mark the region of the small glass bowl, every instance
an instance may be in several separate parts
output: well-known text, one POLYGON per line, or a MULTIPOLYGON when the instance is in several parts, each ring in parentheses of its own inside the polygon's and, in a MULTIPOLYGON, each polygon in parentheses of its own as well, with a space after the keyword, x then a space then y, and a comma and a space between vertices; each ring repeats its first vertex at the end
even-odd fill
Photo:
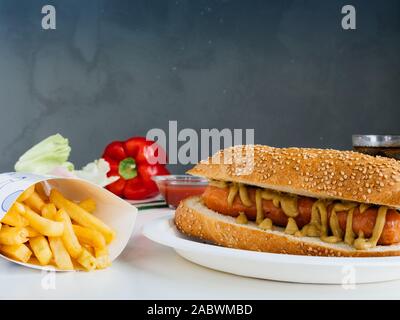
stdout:
POLYGON ((188 197, 202 194, 206 188, 208 184, 208 180, 203 178, 187 175, 161 175, 152 177, 152 178, 156 183, 162 196, 163 196, 170 208, 176 208, 181 200, 188 197))

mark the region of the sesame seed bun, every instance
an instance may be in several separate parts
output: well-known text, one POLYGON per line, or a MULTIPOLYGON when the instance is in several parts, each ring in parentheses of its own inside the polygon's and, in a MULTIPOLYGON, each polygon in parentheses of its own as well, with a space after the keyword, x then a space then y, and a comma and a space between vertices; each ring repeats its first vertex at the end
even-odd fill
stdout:
POLYGON ((264 231, 257 227, 255 223, 251 222, 245 225, 236 223, 234 218, 220 214, 206 207, 202 202, 201 197, 191 197, 182 201, 176 211, 175 216, 175 223, 178 229, 186 235, 211 242, 215 244, 231 248, 274 253, 301 255, 324 256, 351 257, 372 257, 395 256, 400 255, 400 245, 383 246, 379 245, 373 248, 366 250, 357 250, 347 244, 341 243, 332 244, 321 241, 319 238, 309 237, 297 237, 285 234, 282 228, 274 227, 273 231, 264 231))
POLYGON ((400 161, 382 157, 375 157, 351 151, 341 151, 329 149, 294 148, 276 148, 259 145, 252 146, 236 146, 222 150, 207 160, 201 162, 187 173, 211 179, 243 183, 284 192, 316 198, 322 198, 344 200, 400 208, 400 161))

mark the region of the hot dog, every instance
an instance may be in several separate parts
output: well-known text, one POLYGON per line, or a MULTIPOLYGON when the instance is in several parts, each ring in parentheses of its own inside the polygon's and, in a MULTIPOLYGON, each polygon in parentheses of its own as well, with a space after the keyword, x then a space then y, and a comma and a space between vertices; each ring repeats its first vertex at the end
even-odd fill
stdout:
POLYGON ((175 215, 175 223, 178 229, 187 235, 207 240, 223 246, 259 251, 292 254, 332 256, 356 256, 363 257, 400 255, 400 162, 392 159, 370 156, 350 151, 344 151, 302 148, 277 148, 257 145, 252 147, 252 152, 247 156, 248 146, 237 146, 222 150, 207 160, 200 163, 187 173, 209 179, 210 183, 202 196, 183 200, 177 209, 175 215), (251 170, 244 168, 250 162, 251 170), (224 160, 231 155, 230 161, 224 160))
MULTIPOLYGON (((243 211, 250 220, 256 220, 255 192, 255 188, 248 188, 249 199, 253 200, 253 205, 249 207, 245 206, 241 201, 239 196, 236 196, 232 207, 228 206, 227 199, 229 192, 229 188, 220 188, 208 186, 202 196, 202 200, 207 207, 222 214, 236 217, 243 211)), ((397 210, 389 209, 386 215, 385 225, 379 239, 378 244, 385 245, 390 245, 400 242, 400 214, 397 210)), ((353 231, 358 234, 362 231, 366 237, 371 237, 378 210, 376 207, 371 207, 361 214, 358 208, 355 208, 353 215, 353 231)), ((262 200, 264 217, 272 220, 273 224, 284 228, 288 222, 288 218, 281 208, 274 206, 272 200, 262 200)), ((308 197, 298 197, 298 209, 299 213, 294 219, 300 229, 310 222, 312 205, 318 200, 308 197)), ((346 220, 348 212, 343 211, 337 213, 339 221, 340 227, 344 233, 346 227, 346 220)), ((328 207, 328 220, 331 213, 332 205, 328 207)))

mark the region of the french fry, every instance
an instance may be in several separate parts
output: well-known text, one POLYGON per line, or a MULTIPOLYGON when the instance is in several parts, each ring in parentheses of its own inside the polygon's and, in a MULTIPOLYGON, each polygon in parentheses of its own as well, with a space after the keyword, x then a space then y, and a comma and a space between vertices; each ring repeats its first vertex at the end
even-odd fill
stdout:
POLYGON ((56 214, 55 216, 55 220, 63 223, 64 225, 64 231, 62 236, 62 240, 64 244, 65 247, 72 258, 76 258, 80 255, 82 251, 82 247, 79 242, 77 237, 74 232, 70 217, 68 215, 65 211, 64 209, 60 209, 56 214))
POLYGON ((0 231, 0 244, 5 245, 11 246, 12 245, 18 245, 24 243, 28 241, 28 232, 25 228, 17 227, 7 227, 5 228, 1 228, 0 231))
MULTIPOLYGON (((62 239, 63 231, 60 237, 54 237, 48 236, 48 240, 55 263, 58 268, 66 270, 73 270, 74 268, 71 258, 66 248, 62 239)), ((56 219, 57 214, 57 210, 54 204, 50 203, 44 205, 42 209, 42 214, 43 218, 50 220, 56 219)), ((54 222, 62 224, 64 230, 64 222, 54 222)))
POLYGON ((61 269, 66 270, 73 270, 74 268, 73 264, 69 255, 66 249, 63 244, 61 237, 48 237, 49 242, 56 266, 61 269))
POLYGON ((1 221, 3 223, 11 226, 18 227, 24 227, 28 225, 29 225, 29 221, 21 215, 25 210, 24 205, 18 202, 15 202, 6 214, 1 221))
POLYGON ((90 245, 83 244, 82 247, 86 249, 91 255, 95 256, 95 251, 94 247, 88 246, 90 245))
POLYGON ((77 262, 81 265, 88 271, 94 270, 96 267, 96 260, 89 252, 89 251, 84 248, 82 248, 82 251, 79 257, 77 258, 77 262))
POLYGON ((84 200, 79 203, 79 206, 85 210, 90 213, 93 213, 96 209, 96 203, 93 198, 89 198, 84 200))
POLYGON ((34 237, 29 239, 29 243, 32 250, 34 254, 38 260, 41 265, 48 265, 52 257, 52 253, 49 244, 47 240, 44 236, 40 235, 41 236, 34 237))
POLYGON ((35 190, 35 185, 33 185, 31 186, 23 192, 19 196, 17 200, 20 202, 22 202, 29 198, 33 193, 35 190))
POLYGON ((97 248, 103 248, 106 246, 106 242, 104 236, 98 231, 93 229, 87 228, 77 225, 73 225, 73 230, 77 237, 80 243, 88 245, 97 248))
POLYGON ((110 243, 115 237, 115 231, 114 231, 99 219, 89 213, 78 205, 67 199, 58 191, 53 188, 50 193, 50 201, 55 204, 57 208, 61 209, 61 208, 65 209, 68 214, 71 218, 79 224, 85 227, 92 228, 102 233, 105 238, 107 243, 110 243))
POLYGON ((30 258, 32 254, 31 250, 25 245, 23 244, 18 244, 16 245, 0 245, 0 251, 9 257, 16 260, 26 263, 30 258))
POLYGON ((103 248, 95 248, 96 266, 99 269, 104 269, 110 266, 111 266, 111 261, 109 257, 108 249, 105 247, 103 248))
POLYGON ((56 222, 41 216, 35 212, 27 206, 25 206, 25 211, 22 215, 28 220, 31 226, 43 235, 49 236, 53 237, 62 236, 64 229, 64 224, 60 222, 56 222))
POLYGON ((54 204, 50 203, 44 205, 41 211, 41 213, 43 217, 48 219, 53 220, 56 214, 57 210, 54 204))
POLYGON ((28 234, 28 238, 36 237, 42 235, 39 232, 30 226, 27 226, 23 228, 27 233, 28 234))
POLYGON ((30 197, 28 197, 25 201, 24 199, 24 203, 34 210, 38 212, 41 212, 42 207, 46 204, 45 203, 41 198, 37 192, 33 192, 30 197))
POLYGON ((42 183, 37 183, 35 186, 35 190, 36 192, 44 202, 48 202, 48 197, 45 191, 44 187, 42 183))
POLYGON ((92 214, 96 209, 95 199, 89 198, 77 203, 65 198, 60 192, 53 189, 47 197, 43 184, 39 183, 25 190, 2 219, 0 225, 0 252, 15 260, 39 264, 44 266, 53 263, 61 270, 71 270, 75 267, 89 271, 96 269, 103 269, 111 265, 107 246, 115 237, 115 231, 92 214))

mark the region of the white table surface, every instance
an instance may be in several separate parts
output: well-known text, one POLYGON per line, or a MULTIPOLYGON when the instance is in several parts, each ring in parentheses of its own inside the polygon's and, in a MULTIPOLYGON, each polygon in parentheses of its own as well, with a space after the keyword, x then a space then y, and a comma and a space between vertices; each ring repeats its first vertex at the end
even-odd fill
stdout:
POLYGON ((154 243, 141 235, 141 228, 143 224, 166 213, 168 209, 156 209, 140 211, 134 233, 127 247, 109 269, 88 273, 82 272, 47 274, 41 271, 30 269, 5 261, 0 261, 0 299, 7 299, 243 299, 379 299, 400 299, 400 281, 357 285, 352 289, 346 289, 339 285, 312 285, 277 282, 247 278, 228 274, 208 269, 189 262, 177 255, 174 250, 154 243))

